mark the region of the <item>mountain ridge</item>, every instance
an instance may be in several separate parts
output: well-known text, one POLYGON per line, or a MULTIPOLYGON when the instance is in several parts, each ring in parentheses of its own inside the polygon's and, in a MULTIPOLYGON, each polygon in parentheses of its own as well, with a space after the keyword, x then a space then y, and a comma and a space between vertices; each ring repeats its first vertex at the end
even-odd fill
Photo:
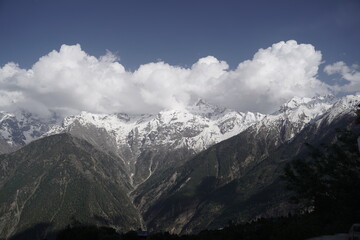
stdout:
POLYGON ((53 230, 65 228, 73 216, 85 223, 113 225, 124 230, 133 227, 140 227, 140 223, 136 209, 126 195, 132 188, 122 165, 116 158, 94 148, 87 142, 65 133, 40 139, 11 154, 0 156, 0 187, 0 237, 8 237, 31 226, 35 222, 46 222, 51 224, 53 230))
POLYGON ((277 216, 286 215, 293 208, 287 202, 288 195, 284 191, 285 187, 278 177, 282 174, 282 169, 285 163, 298 156, 306 154, 307 150, 303 142, 309 142, 316 145, 322 143, 330 144, 336 137, 336 128, 350 128, 360 130, 354 123, 354 110, 360 102, 360 96, 348 96, 332 107, 328 108, 326 112, 316 117, 314 121, 297 128, 299 132, 292 138, 285 134, 281 134, 281 129, 288 130, 281 121, 273 122, 278 124, 277 128, 258 128, 254 125, 238 135, 219 143, 200 153, 180 167, 151 179, 135 192, 137 205, 141 208, 150 229, 163 229, 176 233, 189 233, 207 228, 217 228, 225 225, 229 219, 236 221, 247 221, 261 217, 277 216), (328 122, 328 116, 339 112, 338 117, 328 122), (344 107, 339 111, 339 107, 344 107))
MULTIPOLYGON (((318 138, 326 142, 333 141, 336 127, 354 128, 353 119, 355 115, 354 111, 360 102, 360 95, 350 95, 339 99, 330 96, 307 99, 294 98, 272 115, 260 115, 261 119, 253 123, 254 115, 237 113, 230 110, 207 106, 204 102, 199 102, 189 110, 167 110, 155 115, 139 115, 135 117, 127 114, 117 114, 107 115, 84 113, 67 119, 59 132, 48 132, 38 139, 29 143, 12 153, 0 155, 0 225, 4 230, 0 237, 7 237, 37 222, 29 209, 38 209, 37 201, 49 209, 53 208, 45 200, 64 193, 64 182, 59 174, 64 172, 71 173, 66 179, 72 182, 73 192, 67 197, 81 206, 92 206, 83 208, 83 214, 77 211, 82 221, 107 224, 119 229, 128 229, 132 226, 147 228, 152 231, 167 231, 175 233, 191 233, 200 231, 206 228, 218 228, 227 224, 228 219, 236 221, 247 221, 261 217, 282 216, 292 209, 286 200, 287 195, 279 178, 284 164, 300 154, 305 154, 304 141, 316 142, 318 138), (205 150, 197 151, 187 145, 182 144, 183 139, 195 138, 211 127, 210 121, 222 123, 224 119, 234 123, 238 120, 245 121, 249 116, 249 125, 238 134, 207 146, 205 150), (112 214, 113 210, 121 216, 121 211, 128 212, 119 220, 112 214), (119 142, 116 136, 116 130, 126 133, 119 142), (105 201, 109 207, 101 213, 105 201), (132 129, 123 126, 138 126, 132 129), (100 197, 102 203, 96 203, 100 197), (23 213, 16 209, 25 209, 23 213)), ((39 210, 39 216, 45 223, 54 220, 39 210)), ((69 221, 71 212, 67 212, 61 219, 65 222, 69 221)), ((71 209, 81 209, 70 203, 71 209)), ((216 132, 221 134, 219 127, 216 132)))
MULTIPOLYGON (((184 108, 160 111, 158 114, 128 114, 124 113, 102 114, 95 114, 84 111, 77 115, 65 117, 62 121, 58 116, 54 115, 49 118, 40 118, 25 111, 21 111, 14 114, 10 113, 0 112, 0 136, 11 145, 23 146, 32 141, 39 138, 66 131, 74 121, 79 121, 80 124, 92 124, 98 128, 102 128, 113 134, 117 141, 118 145, 126 142, 126 138, 134 128, 140 128, 145 129, 144 125, 150 124, 151 130, 164 123, 168 125, 183 123, 189 123, 192 117, 195 123, 204 127, 200 130, 209 130, 206 136, 196 139, 191 142, 185 140, 182 144, 199 152, 216 143, 222 141, 239 133, 248 127, 264 118, 288 113, 304 106, 308 108, 312 105, 322 103, 326 105, 332 104, 337 100, 333 95, 328 95, 323 97, 303 98, 295 97, 279 107, 281 108, 272 114, 265 114, 248 112, 244 113, 212 105, 202 99, 198 99, 194 104, 184 108), (9 122, 4 118, 10 118, 12 122, 9 127, 9 122), (200 140, 201 143, 195 144, 200 140)), ((185 127, 194 127, 190 125, 185 127)), ((323 110, 318 111, 323 112, 323 110)))

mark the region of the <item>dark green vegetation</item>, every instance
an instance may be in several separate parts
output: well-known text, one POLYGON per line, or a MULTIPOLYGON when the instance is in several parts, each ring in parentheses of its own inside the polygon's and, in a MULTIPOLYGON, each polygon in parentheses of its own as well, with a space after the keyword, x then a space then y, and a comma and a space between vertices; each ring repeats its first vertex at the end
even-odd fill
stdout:
POLYGON ((61 134, 48 137, 32 143, 12 154, 0 156, 0 230, 1 236, 11 236, 12 233, 19 232, 32 227, 35 223, 51 223, 51 227, 42 233, 66 227, 73 215, 82 222, 92 224, 114 224, 125 230, 134 227, 140 227, 136 210, 127 196, 130 187, 121 166, 121 162, 110 155, 97 150, 86 142, 66 134, 61 134))
MULTIPOLYGON (((161 233, 152 233, 148 235, 146 239, 150 240, 217 240, 221 239, 226 240, 274 240, 283 239, 302 240, 312 235, 310 230, 315 229, 308 225, 310 224, 309 219, 297 217, 292 217, 288 218, 266 219, 259 219, 258 221, 246 224, 231 224, 220 230, 206 230, 197 234, 189 235, 183 235, 171 234, 167 232, 161 233), (304 231, 305 226, 310 228, 304 231)), ((114 229, 105 227, 87 226, 79 226, 75 227, 69 227, 61 231, 56 238, 58 240, 100 240, 104 239, 133 240, 145 239, 137 235, 137 231, 131 231, 124 234, 116 233, 114 229)))
MULTIPOLYGON (((220 230, 205 230, 198 233, 199 234, 183 235, 171 234, 167 232, 157 233, 149 233, 146 239, 150 240, 217 240, 221 239, 226 240, 277 240, 281 239, 302 240, 316 236, 335 234, 341 232, 348 232, 350 225, 345 226, 333 225, 331 229, 329 224, 323 221, 319 217, 312 214, 307 214, 299 216, 292 216, 277 218, 264 218, 250 223, 242 224, 234 224, 230 222, 229 225, 220 230)), ((131 231, 124 234, 120 234, 110 227, 103 227, 79 225, 68 227, 55 234, 49 234, 47 239, 66 240, 136 240, 145 239, 137 235, 137 231, 131 231)), ((34 239, 25 234, 21 234, 10 239, 15 240, 34 239)))
POLYGON ((347 231, 350 225, 355 222, 360 222, 360 156, 357 141, 358 134, 348 131, 339 131, 336 141, 329 146, 323 146, 317 149, 310 145, 311 151, 309 157, 302 159, 298 159, 288 164, 285 168, 285 173, 284 178, 288 183, 288 188, 296 193, 291 200, 298 204, 303 209, 307 209, 311 210, 310 215, 321 223, 323 227, 323 232, 338 232, 347 231))
POLYGON ((77 226, 75 227, 69 227, 64 230, 61 231, 57 236, 56 240, 115 240, 120 239, 120 235, 115 231, 115 229, 108 227, 86 226, 77 226))
MULTIPOLYGON (((254 222, 243 224, 232 224, 232 223, 220 230, 204 230, 197 234, 187 235, 183 235, 171 234, 167 232, 159 233, 150 233, 147 238, 149 240, 217 240, 221 239, 226 240, 277 240, 281 239, 302 240, 312 237, 327 234, 327 235, 340 232, 347 232, 350 226, 341 226, 334 225, 335 228, 329 228, 330 226, 323 222, 318 217, 311 214, 306 215, 275 218, 260 219, 254 222)), ((67 240, 138 240, 145 238, 139 237, 135 231, 131 231, 124 234, 120 234, 110 227, 100 227, 92 225, 80 225, 78 226, 69 226, 62 230, 57 232, 49 232, 46 239, 67 240)), ((34 226, 34 229, 28 230, 14 236, 9 240, 27 240, 36 239, 40 236, 35 231, 42 227, 47 227, 44 225, 34 226)))

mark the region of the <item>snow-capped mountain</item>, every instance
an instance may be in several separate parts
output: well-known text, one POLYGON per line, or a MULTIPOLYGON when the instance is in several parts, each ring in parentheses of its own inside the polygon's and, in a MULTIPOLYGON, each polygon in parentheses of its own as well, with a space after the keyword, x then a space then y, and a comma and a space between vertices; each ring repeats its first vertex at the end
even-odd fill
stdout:
POLYGON ((188 233, 202 229, 217 228, 226 222, 231 216, 246 222, 263 217, 285 216, 293 206, 288 205, 288 196, 281 179, 285 164, 295 159, 305 157, 309 154, 309 150, 304 143, 308 143, 316 147, 322 144, 327 145, 333 144, 337 137, 337 129, 350 130, 356 134, 360 131, 359 125, 354 124, 356 110, 360 102, 360 95, 343 97, 339 99, 330 96, 311 98, 295 98, 281 106, 279 111, 267 116, 232 138, 221 142, 198 154, 178 168, 170 169, 161 175, 154 175, 134 191, 137 206, 143 214, 149 230, 160 229, 177 233, 188 233))
POLYGON ((149 231, 167 231, 175 233, 189 233, 208 228, 218 228, 224 226, 234 216, 242 221, 287 214, 287 199, 280 176, 286 163, 306 154, 305 142, 312 144, 331 144, 336 138, 336 129, 350 129, 359 134, 359 125, 354 124, 355 112, 360 102, 360 95, 344 97, 340 99, 330 96, 311 98, 294 98, 280 107, 278 112, 268 115, 238 112, 210 105, 201 100, 189 107, 162 111, 156 114, 134 115, 120 113, 116 114, 96 114, 84 112, 78 115, 66 117, 61 124, 55 124, 56 120, 43 120, 28 114, 15 114, 1 113, 0 122, 1 130, 0 151, 4 143, 26 145, 19 151, 0 155, 0 198, 0 238, 5 238, 21 231, 27 226, 45 221, 60 225, 66 223, 74 214, 85 221, 111 225, 121 229, 132 227, 147 227, 149 231), (39 137, 42 139, 27 143, 39 137))
POLYGON ((355 115, 355 112, 358 107, 359 109, 360 99, 360 95, 349 95, 344 97, 343 97, 334 103, 329 109, 322 119, 321 119, 316 123, 318 124, 324 121, 328 124, 329 124, 335 120, 345 115, 349 115, 350 114, 355 115))
POLYGON ((130 115, 122 113, 116 114, 96 114, 84 112, 78 115, 65 118, 62 126, 56 126, 46 134, 51 135, 57 133, 70 131, 75 125, 90 126, 105 130, 115 140, 118 147, 126 145, 133 149, 136 140, 136 149, 150 146, 155 147, 164 146, 168 146, 172 148, 180 148, 185 147, 193 150, 199 152, 216 143, 231 137, 239 133, 251 125, 261 120, 265 115, 258 113, 243 113, 213 106, 200 99, 196 104, 183 109, 167 110, 162 111, 154 115, 149 114, 143 115, 130 115))
POLYGON ((131 115, 122 113, 112 114, 96 114, 83 112, 78 115, 66 117, 63 122, 62 126, 54 126, 46 135, 51 135, 61 133, 70 133, 75 136, 86 140, 93 145, 101 149, 116 155, 120 157, 126 167, 132 182, 135 185, 144 181, 150 177, 156 170, 163 169, 186 160, 191 156, 215 144, 231 137, 239 133, 255 123, 261 120, 265 115, 257 113, 244 113, 213 106, 200 99, 193 105, 188 107, 169 110, 164 110, 156 114, 131 115))
POLYGON ((59 124, 59 119, 54 115, 48 118, 40 118, 28 112, 22 111, 18 111, 20 112, 12 113, 0 112, 0 137, 11 149, 15 149, 19 147, 23 146, 36 139, 37 139, 50 130, 54 125, 59 124))
POLYGON ((275 129, 278 133, 279 142, 278 143, 290 140, 298 133, 308 124, 314 121, 318 118, 325 114, 328 110, 334 106, 334 104, 340 100, 331 95, 326 95, 328 96, 324 96, 309 98, 301 98, 295 97, 290 100, 281 106, 279 110, 274 113, 270 115, 266 115, 262 120, 252 126, 253 130, 254 128, 256 132, 269 132, 275 129))
POLYGON ((47 136, 64 132, 71 132, 79 127, 90 128, 94 131, 98 129, 112 142, 113 148, 120 148, 126 146, 136 155, 140 154, 142 148, 150 147, 155 148, 161 147, 180 148, 187 148, 199 152, 215 144, 238 134, 251 126, 258 131, 262 128, 277 127, 281 121, 284 128, 279 130, 283 136, 282 141, 289 140, 307 124, 323 114, 338 101, 343 101, 331 96, 309 98, 301 98, 295 97, 280 107, 279 111, 268 115, 249 112, 243 113, 211 105, 200 99, 193 105, 183 108, 164 110, 156 114, 146 114, 132 115, 124 113, 104 114, 98 114, 83 112, 78 115, 66 117, 60 125, 60 119, 55 116, 44 119, 23 111, 14 114, 10 113, 0 112, 0 140, 15 149, 43 136, 47 136))

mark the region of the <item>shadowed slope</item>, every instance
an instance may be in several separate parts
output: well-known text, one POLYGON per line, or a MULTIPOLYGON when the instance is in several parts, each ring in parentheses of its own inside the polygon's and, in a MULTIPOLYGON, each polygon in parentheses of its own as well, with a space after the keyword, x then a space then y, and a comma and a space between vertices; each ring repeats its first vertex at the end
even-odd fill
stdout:
POLYGON ((41 139, 32 143, 12 154, 0 156, 0 237, 7 237, 25 229, 30 228, 36 224, 44 222, 51 224, 51 228, 44 231, 59 229, 66 226, 72 217, 84 223, 111 225, 124 230, 135 229, 140 226, 138 216, 134 207, 127 196, 127 192, 131 189, 128 177, 123 169, 122 162, 117 158, 99 151, 85 141, 73 137, 67 134, 60 134, 41 139))

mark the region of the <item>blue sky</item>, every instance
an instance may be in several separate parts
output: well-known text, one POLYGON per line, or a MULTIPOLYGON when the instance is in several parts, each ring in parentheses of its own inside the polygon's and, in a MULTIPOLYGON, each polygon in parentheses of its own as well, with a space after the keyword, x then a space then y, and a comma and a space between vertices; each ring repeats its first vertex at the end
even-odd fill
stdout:
POLYGON ((13 61, 28 69, 42 56, 64 44, 80 44, 85 51, 94 56, 103 55, 107 49, 117 54, 127 69, 135 70, 139 65, 160 59, 171 64, 184 66, 193 64, 198 58, 211 55, 228 62, 232 68, 242 61, 251 58, 259 48, 265 48, 276 42, 294 39, 301 43, 310 43, 321 51, 326 62, 344 61, 349 64, 359 63, 360 50, 360 1, 340 0, 326 0, 260 1, 256 0, 246 1, 172 0, 154 1, 124 0, 119 1, 109 0, 0 0, 0 65, 13 61))
POLYGON ((271 112, 293 96, 312 97, 325 94, 341 95, 360 92, 359 58, 360 54, 360 0, 252 0, 246 1, 224 0, 220 1, 204 0, 47 0, 0 0, 0 109, 29 108, 36 112, 61 111, 67 114, 83 110, 98 112, 111 112, 118 111, 135 112, 154 111, 189 104, 199 97, 208 99, 214 103, 243 111, 271 112))

